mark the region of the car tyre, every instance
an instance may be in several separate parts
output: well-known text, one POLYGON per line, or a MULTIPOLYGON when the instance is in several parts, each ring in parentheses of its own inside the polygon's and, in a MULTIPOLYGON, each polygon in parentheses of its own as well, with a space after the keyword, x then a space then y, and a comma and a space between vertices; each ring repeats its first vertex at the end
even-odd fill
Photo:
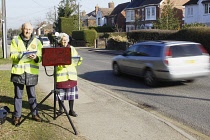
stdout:
POLYGON ((190 80, 186 80, 185 83, 191 83, 195 82, 195 79, 188 79, 190 80))
POLYGON ((113 66, 113 74, 117 76, 121 75, 120 69, 117 63, 114 63, 113 66))
POLYGON ((157 86, 157 81, 155 77, 155 76, 151 70, 146 70, 144 78, 144 81, 147 86, 153 87, 157 86))

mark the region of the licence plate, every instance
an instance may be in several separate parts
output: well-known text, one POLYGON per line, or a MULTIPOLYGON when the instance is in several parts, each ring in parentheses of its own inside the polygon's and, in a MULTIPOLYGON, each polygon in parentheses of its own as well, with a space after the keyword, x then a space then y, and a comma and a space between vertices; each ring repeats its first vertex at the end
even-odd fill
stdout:
POLYGON ((195 60, 186 60, 186 63, 189 64, 194 64, 195 62, 195 60))

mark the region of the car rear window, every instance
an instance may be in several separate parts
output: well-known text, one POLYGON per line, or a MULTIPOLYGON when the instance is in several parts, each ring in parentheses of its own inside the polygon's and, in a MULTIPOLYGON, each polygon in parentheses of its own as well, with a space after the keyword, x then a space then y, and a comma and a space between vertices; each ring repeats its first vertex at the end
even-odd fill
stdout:
POLYGON ((177 45, 169 47, 171 48, 172 57, 180 57, 195 56, 202 55, 202 51, 200 49, 198 45, 194 44, 184 44, 180 45, 177 45))

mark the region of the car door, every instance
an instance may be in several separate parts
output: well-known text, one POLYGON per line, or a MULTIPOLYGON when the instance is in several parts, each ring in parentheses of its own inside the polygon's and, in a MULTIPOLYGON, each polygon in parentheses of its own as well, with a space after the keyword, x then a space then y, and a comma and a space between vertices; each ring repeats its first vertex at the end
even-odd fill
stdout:
POLYGON ((138 76, 141 75, 142 69, 143 65, 144 67, 143 60, 147 54, 143 53, 145 52, 144 49, 145 45, 140 44, 136 44, 135 46, 135 50, 134 48, 132 55, 127 56, 127 60, 128 58, 127 63, 128 67, 127 68, 127 73, 138 76))
POLYGON ((139 76, 143 76, 143 73, 145 69, 145 67, 150 67, 153 71, 154 66, 157 65, 160 60, 159 58, 160 56, 160 47, 155 45, 147 44, 142 44, 137 47, 136 52, 137 52, 135 58, 133 58, 133 62, 132 62, 134 67, 133 68, 133 72, 134 74, 139 76))
POLYGON ((135 57, 134 57, 132 62, 133 68, 132 72, 136 75, 138 76, 142 76, 142 73, 145 66, 147 62, 149 57, 149 52, 148 54, 149 50, 148 51, 149 47, 150 46, 143 44, 140 45, 139 44, 136 50, 136 54, 135 57))
POLYGON ((123 55, 122 60, 121 58, 120 65, 121 71, 123 71, 125 73, 132 74, 133 72, 133 66, 134 68, 133 61, 134 60, 136 53, 136 49, 137 45, 132 45, 134 46, 129 47, 125 52, 123 55))

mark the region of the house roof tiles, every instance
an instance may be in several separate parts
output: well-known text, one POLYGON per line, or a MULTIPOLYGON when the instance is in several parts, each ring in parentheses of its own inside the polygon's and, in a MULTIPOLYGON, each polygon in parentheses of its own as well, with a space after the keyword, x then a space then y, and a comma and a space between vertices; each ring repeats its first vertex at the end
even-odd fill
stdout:
POLYGON ((129 4, 128 5, 126 8, 126 9, 133 8, 141 6, 140 5, 144 0, 134 0, 129 4))
POLYGON ((183 6, 195 4, 197 4, 199 0, 191 0, 187 2, 186 2, 183 6))
POLYGON ((154 5, 155 3, 155 5, 160 3, 162 0, 133 0, 126 8, 126 9, 139 7, 142 6, 153 4, 154 5))
POLYGON ((130 2, 125 2, 127 3, 123 3, 116 6, 110 15, 116 15, 122 12, 130 2))
POLYGON ((163 0, 144 0, 141 4, 141 6, 152 4, 158 4, 163 0))
POLYGON ((110 15, 113 10, 113 8, 99 8, 99 12, 100 10, 103 16, 107 16, 110 15))

